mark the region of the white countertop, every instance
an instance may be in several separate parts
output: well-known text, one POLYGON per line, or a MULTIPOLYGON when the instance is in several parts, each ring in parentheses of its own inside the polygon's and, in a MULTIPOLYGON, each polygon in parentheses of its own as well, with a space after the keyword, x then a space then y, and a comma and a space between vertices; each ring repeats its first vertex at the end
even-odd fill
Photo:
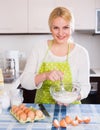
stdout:
POLYGON ((90 74, 90 77, 100 77, 100 68, 92 68, 92 70, 97 74, 90 74))
POLYGON ((20 83, 20 82, 19 78, 14 81, 15 82, 9 83, 4 83, 4 88, 8 90, 12 89, 13 88, 17 88, 20 83))

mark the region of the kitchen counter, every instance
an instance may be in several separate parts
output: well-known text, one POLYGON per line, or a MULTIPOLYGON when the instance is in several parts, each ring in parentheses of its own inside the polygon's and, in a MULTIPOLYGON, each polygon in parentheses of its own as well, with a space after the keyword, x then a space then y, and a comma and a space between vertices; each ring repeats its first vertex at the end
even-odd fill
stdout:
MULTIPOLYGON (((76 115, 77 115, 83 118, 83 117, 87 117, 87 116, 91 118, 91 120, 89 124, 82 123, 77 126, 68 125, 67 128, 67 130, 95 130, 100 130, 100 105, 96 105, 90 104, 91 105, 86 104, 76 105, 71 105, 67 107, 63 106, 54 105, 48 104, 44 104, 44 105, 46 109, 50 115, 50 117, 45 117, 45 119, 32 123, 21 124, 10 114, 9 110, 5 111, 2 112, 0 116, 0 130, 7 129, 12 130, 16 129, 17 130, 28 130, 26 129, 33 130, 57 130, 52 124, 52 123, 54 119, 58 119, 59 121, 67 115, 68 115, 73 119, 74 119, 76 115)), ((39 109, 38 105, 36 104, 27 104, 25 105, 31 106, 37 109, 39 109)), ((66 128, 58 128, 58 130, 66 130, 66 128)))
POLYGON ((12 89, 13 88, 17 88, 20 83, 20 82, 19 78, 14 81, 15 82, 9 83, 4 83, 4 88, 8 90, 12 89))
POLYGON ((90 77, 100 77, 100 68, 91 68, 90 73, 90 77))

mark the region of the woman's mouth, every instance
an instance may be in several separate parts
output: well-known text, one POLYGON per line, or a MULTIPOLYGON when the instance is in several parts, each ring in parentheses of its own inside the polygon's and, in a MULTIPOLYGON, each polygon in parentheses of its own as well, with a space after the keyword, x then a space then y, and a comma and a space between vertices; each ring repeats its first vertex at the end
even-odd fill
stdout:
POLYGON ((65 36, 58 36, 56 37, 60 40, 64 40, 65 38, 65 36))

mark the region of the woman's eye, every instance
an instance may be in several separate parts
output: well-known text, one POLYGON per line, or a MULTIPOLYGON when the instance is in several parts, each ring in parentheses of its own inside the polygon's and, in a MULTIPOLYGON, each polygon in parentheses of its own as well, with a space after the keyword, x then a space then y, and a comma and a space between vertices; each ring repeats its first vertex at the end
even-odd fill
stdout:
POLYGON ((58 29, 58 27, 54 27, 53 29, 58 29))
MULTIPOLYGON (((70 28, 70 26, 65 26, 61 28, 65 30, 70 28)), ((54 29, 55 30, 61 29, 60 28, 56 26, 52 28, 54 29)))
POLYGON ((69 26, 65 26, 64 29, 69 29, 71 27, 69 26))

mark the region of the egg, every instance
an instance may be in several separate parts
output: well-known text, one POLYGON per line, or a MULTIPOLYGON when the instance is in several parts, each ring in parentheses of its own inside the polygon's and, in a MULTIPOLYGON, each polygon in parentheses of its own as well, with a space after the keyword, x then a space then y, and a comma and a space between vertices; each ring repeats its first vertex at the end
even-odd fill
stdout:
POLYGON ((28 117, 32 120, 34 120, 35 116, 35 113, 33 111, 29 111, 27 115, 28 115, 28 117))
POLYGON ((71 123, 73 126, 77 126, 79 124, 78 121, 79 120, 72 120, 71 123))
POLYGON ((54 119, 53 124, 54 127, 59 128, 60 126, 59 121, 56 119, 54 119))
POLYGON ((24 112, 23 111, 19 109, 16 113, 16 115, 18 118, 20 114, 24 112))
POLYGON ((19 119, 25 121, 27 120, 27 115, 23 112, 19 115, 19 119))
POLYGON ((14 105, 11 107, 11 111, 14 112, 14 111, 17 107, 18 106, 14 105))
POLYGON ((65 119, 61 119, 63 120, 60 120, 60 126, 65 128, 67 125, 65 121, 65 119))
POLYGON ((68 124, 70 124, 72 120, 70 116, 66 116, 65 118, 65 122, 68 124))
POLYGON ((35 113, 35 115, 39 118, 43 117, 43 112, 40 110, 36 110, 35 113))
POLYGON ((27 115, 29 111, 32 111, 28 108, 27 107, 24 111, 27 115))
POLYGON ((84 123, 88 124, 90 121, 91 120, 90 117, 84 117, 83 120, 84 123))
POLYGON ((24 109, 22 108, 26 107, 25 104, 20 104, 19 107, 20 109, 24 109))
POLYGON ((84 121, 78 116, 76 116, 75 119, 76 121, 77 119, 78 123, 82 123, 84 121))
POLYGON ((18 105, 13 111, 14 115, 19 109, 18 105))

